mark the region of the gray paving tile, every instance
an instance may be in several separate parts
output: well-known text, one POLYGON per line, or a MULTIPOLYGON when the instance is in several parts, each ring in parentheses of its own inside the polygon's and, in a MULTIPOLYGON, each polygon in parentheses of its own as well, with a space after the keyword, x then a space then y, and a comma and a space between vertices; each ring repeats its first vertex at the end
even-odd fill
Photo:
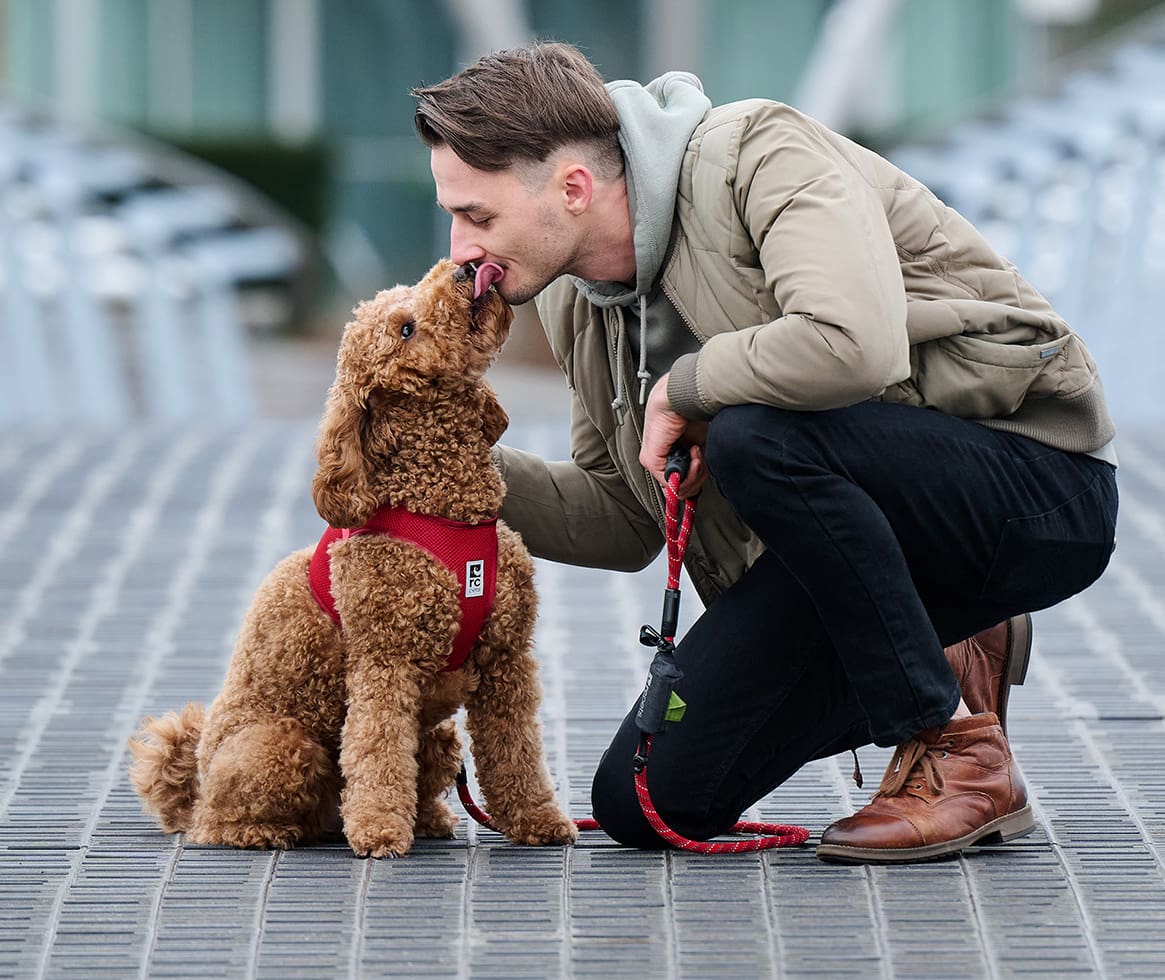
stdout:
MULTIPOLYGON (((251 591, 277 558, 313 539, 321 527, 308 495, 314 425, 265 423, 242 430, 136 430, 116 435, 5 433, 0 460, 0 977, 110 976, 193 977, 617 977, 1165 975, 1165 675, 1160 660, 1165 627, 1165 436, 1134 428, 1123 443, 1121 543, 1109 574, 1085 595, 1037 617, 1036 656, 1027 685, 1012 697, 1012 737, 1039 813, 1040 829, 1024 841, 971 852, 958 860, 906 868, 850 868, 817 863, 810 848, 729 857, 629 852, 594 833, 569 850, 518 848, 463 821, 455 841, 421 842, 405 860, 361 861, 339 844, 272 854, 193 846, 163 835, 141 812, 125 778, 125 742, 141 716, 214 696, 251 591)), ((573 812, 586 814, 590 776, 612 730, 641 686, 647 659, 635 640, 639 624, 657 610, 662 566, 633 577, 540 564, 538 644, 546 693, 542 713, 550 765, 573 812)), ((849 757, 815 763, 755 808, 758 818, 822 827, 863 804, 889 753, 864 748, 865 791, 852 785, 849 757)), ((517 426, 509 438, 551 454, 565 452, 563 426, 517 426)), ((685 623, 697 613, 687 591, 685 623)))

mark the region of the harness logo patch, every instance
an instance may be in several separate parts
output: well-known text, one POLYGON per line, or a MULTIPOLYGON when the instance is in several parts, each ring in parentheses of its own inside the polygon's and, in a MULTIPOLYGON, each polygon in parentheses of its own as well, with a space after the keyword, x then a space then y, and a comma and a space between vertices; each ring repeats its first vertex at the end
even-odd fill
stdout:
POLYGON ((466 563, 465 578, 465 598, 480 597, 484 595, 484 560, 471 560, 466 563))

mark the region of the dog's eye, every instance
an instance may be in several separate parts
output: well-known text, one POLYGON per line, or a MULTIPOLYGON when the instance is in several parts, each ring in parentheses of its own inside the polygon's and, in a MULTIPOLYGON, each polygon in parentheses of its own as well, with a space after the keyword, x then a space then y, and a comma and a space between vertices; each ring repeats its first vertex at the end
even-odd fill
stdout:
POLYGON ((416 327, 414 322, 407 321, 401 325, 400 332, 401 338, 407 340, 415 333, 416 327))

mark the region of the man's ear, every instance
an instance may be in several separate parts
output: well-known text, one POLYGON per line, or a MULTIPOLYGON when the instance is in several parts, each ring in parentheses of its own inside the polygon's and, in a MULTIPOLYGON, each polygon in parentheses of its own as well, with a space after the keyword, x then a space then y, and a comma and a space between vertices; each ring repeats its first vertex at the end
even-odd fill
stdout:
POLYGON ((584 213, 590 205, 593 195, 593 176, 587 167, 580 163, 575 162, 564 164, 561 172, 558 176, 559 185, 562 189, 565 205, 569 213, 576 215, 584 213))

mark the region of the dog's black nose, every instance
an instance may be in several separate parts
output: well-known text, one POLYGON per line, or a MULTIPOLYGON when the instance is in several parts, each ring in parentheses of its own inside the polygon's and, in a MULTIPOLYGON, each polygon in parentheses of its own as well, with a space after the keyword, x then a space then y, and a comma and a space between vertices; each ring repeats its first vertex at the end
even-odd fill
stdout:
POLYGON ((458 268, 453 275, 456 282, 464 282, 468 280, 474 280, 476 273, 476 267, 471 263, 466 263, 458 268))

